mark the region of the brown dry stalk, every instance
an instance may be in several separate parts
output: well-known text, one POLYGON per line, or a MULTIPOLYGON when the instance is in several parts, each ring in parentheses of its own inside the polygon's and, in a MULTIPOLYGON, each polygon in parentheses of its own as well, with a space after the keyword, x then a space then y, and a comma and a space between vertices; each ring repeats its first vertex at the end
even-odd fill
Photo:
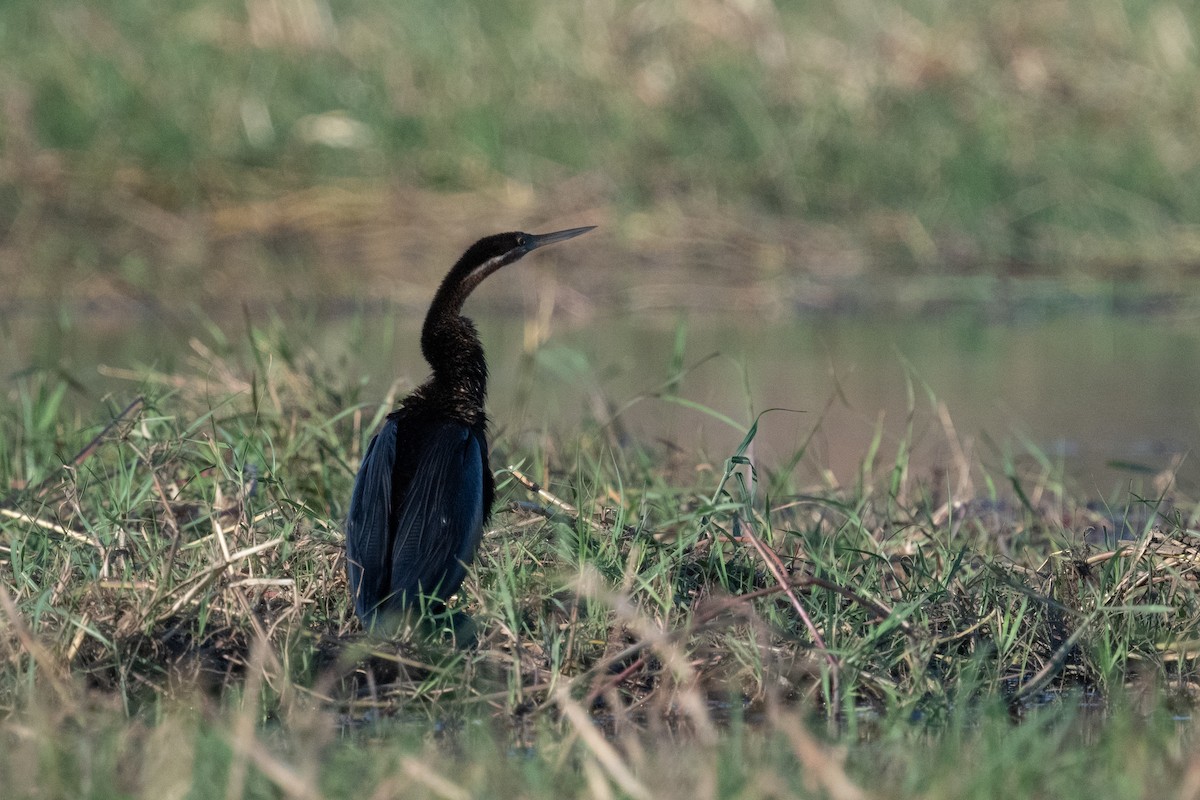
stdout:
POLYGON ((776 728, 786 736, 799 763, 803 765, 809 777, 825 791, 832 800, 869 800, 871 795, 855 783, 845 772, 841 756, 816 740, 795 717, 775 713, 773 721, 776 728))
POLYGON ((229 555, 200 574, 192 576, 190 580, 195 582, 171 607, 164 617, 171 617, 186 605, 214 579, 231 566, 241 560, 250 556, 277 546, 285 542, 285 537, 277 537, 268 541, 245 548, 229 555))
POLYGON ((6 586, 0 583, 0 607, 21 646, 35 662, 42 676, 47 679, 65 708, 70 706, 71 695, 67 681, 67 677, 60 668, 58 663, 46 649, 33 635, 25 625, 6 586))
POLYGON ((1012 700, 1016 702, 1038 691, 1047 683, 1061 670, 1069 655, 1088 628, 1099 616, 1099 611, 1093 611, 1087 616, 1051 656, 1043 667, 1014 693, 1012 700))
POLYGON ((23 512, 5 508, 0 508, 0 516, 4 516, 17 521, 24 522, 37 526, 84 544, 99 549, 101 545, 90 537, 52 522, 29 515, 23 512))
POLYGON ((734 538, 735 542, 744 539, 749 540, 764 562, 780 588, 790 600, 812 637, 815 645, 823 651, 831 671, 832 695, 837 696, 837 677, 839 666, 838 660, 827 648, 819 631, 793 590, 782 561, 776 553, 765 545, 753 531, 750 525, 742 526, 745 533, 734 538))
POLYGON ((453 782, 447 777, 436 772, 420 759, 410 756, 406 756, 401 759, 400 766, 406 777, 412 781, 422 785, 435 795, 444 800, 469 800, 472 796, 470 792, 453 782))
POLYGON ((555 702, 597 762, 620 788, 625 793, 636 800, 650 800, 652 795, 645 785, 640 782, 625 763, 616 749, 596 727, 591 717, 585 709, 571 697, 568 690, 563 686, 555 694, 555 702))
MULTIPOLYGON (((606 526, 603 520, 599 522, 592 518, 582 516, 576 508, 547 490, 541 485, 513 467, 505 469, 528 491, 544 501, 558 511, 566 515, 573 522, 577 522, 581 519, 585 522, 595 531, 604 532, 613 526, 606 526)), ((554 514, 552 509, 533 508, 532 510, 548 519, 553 518, 554 514)), ((625 525, 622 532, 630 536, 637 531, 634 527, 625 525)), ((526 506, 518 505, 523 508, 526 506)))
MULTIPOLYGON (((68 462, 63 466, 68 467, 78 467, 93 454, 101 442, 116 426, 142 406, 145 399, 141 396, 137 396, 68 462)), ((27 492, 29 497, 41 497, 48 489, 51 481, 54 477, 53 472, 27 492)), ((9 496, 8 500, 10 504, 16 494, 9 496)))

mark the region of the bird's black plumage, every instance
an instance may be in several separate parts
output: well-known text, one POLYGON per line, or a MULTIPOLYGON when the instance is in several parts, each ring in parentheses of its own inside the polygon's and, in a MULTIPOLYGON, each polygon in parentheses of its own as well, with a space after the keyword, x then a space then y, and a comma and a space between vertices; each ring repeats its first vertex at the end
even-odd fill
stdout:
POLYGON ((476 549, 494 499, 494 483, 488 461, 485 403, 488 372, 482 345, 471 321, 461 315, 463 304, 473 289, 489 275, 539 247, 586 233, 591 226, 539 235, 516 232, 489 236, 470 246, 441 283, 423 324, 421 348, 433 375, 392 411, 369 445, 355 482, 347 522, 347 563, 350 591, 358 616, 369 623, 380 612, 401 610, 415 605, 422 594, 444 602, 460 587, 476 549))

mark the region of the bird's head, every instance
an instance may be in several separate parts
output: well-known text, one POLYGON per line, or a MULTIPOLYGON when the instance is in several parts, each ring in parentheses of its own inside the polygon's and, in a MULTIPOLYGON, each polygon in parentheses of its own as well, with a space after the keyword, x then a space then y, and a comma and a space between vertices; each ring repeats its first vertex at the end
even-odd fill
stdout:
POLYGON ((462 300, 487 277, 502 267, 512 263, 538 248, 578 236, 592 230, 596 226, 586 226, 543 234, 533 234, 522 232, 508 232, 491 235, 476 242, 463 254, 451 275, 458 274, 460 296, 462 300))
POLYGON ((443 281, 436 294, 425 319, 421 340, 422 352, 436 374, 456 385, 476 383, 481 407, 483 386, 486 379, 486 365, 475 328, 461 313, 466 298, 488 276, 502 267, 543 246, 575 237, 592 230, 594 225, 543 234, 532 234, 521 232, 500 233, 480 239, 466 251, 443 281))

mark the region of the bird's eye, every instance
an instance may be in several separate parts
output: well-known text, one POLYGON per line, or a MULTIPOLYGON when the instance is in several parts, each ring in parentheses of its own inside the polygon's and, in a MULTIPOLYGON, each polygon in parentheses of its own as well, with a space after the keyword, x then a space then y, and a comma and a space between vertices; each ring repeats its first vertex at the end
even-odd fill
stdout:
POLYGON ((524 246, 526 243, 526 238, 523 234, 519 234, 516 238, 517 246, 524 246))

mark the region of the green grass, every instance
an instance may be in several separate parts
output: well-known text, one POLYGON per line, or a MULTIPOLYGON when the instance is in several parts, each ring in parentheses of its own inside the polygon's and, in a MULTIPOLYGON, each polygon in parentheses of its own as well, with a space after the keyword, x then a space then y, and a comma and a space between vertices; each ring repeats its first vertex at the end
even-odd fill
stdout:
MULTIPOLYGON (((340 527, 357 459, 383 408, 346 375, 325 368, 281 329, 256 330, 172 375, 149 376, 134 407, 76 410, 56 378, 33 372, 15 383, 0 407, 0 483, 12 492, 0 513, 0 732, 5 740, 0 766, 8 796, 50 797, 485 796, 796 796, 861 797, 1164 796, 1193 784, 1195 635, 1198 624, 1196 510, 1185 498, 1145 501, 1155 525, 1117 551, 1089 547, 1081 533, 1124 512, 1092 513, 1048 480, 1006 470, 980 482, 980 495, 952 496, 911 476, 902 446, 894 466, 850 489, 795 485, 789 473, 750 472, 745 453, 755 431, 716 470, 666 472, 661 453, 635 443, 616 449, 595 422, 560 438, 554 454, 498 440, 498 510, 458 604, 476 623, 477 644, 464 650, 436 636, 365 637, 347 604, 340 527), (509 465, 543 485, 541 495, 523 487, 509 465)), ((668 397, 689 405, 686 377, 670 376, 668 397)))
POLYGON ((172 709, 157 723, 114 724, 113 716, 82 715, 74 721, 87 732, 62 737, 55 720, 36 718, 9 737, 6 774, 11 797, 160 797, 219 798, 403 796, 421 798, 516 796, 533 797, 615 796, 634 797, 901 797, 967 800, 1021 796, 1120 798, 1176 797, 1195 749, 1167 714, 1120 710, 1099 723, 1089 713, 1055 707, 1035 714, 1018 726, 997 710, 960 714, 933 728, 888 719, 886 734, 839 752, 820 736, 807 732, 798 716, 783 716, 768 728, 738 720, 713 744, 663 735, 641 743, 629 735, 616 738, 610 749, 579 744, 570 723, 509 726, 446 724, 434 735, 406 725, 387 725, 368 734, 337 736, 315 725, 312 714, 289 713, 249 740, 237 740, 238 716, 213 720, 190 710, 172 709))

